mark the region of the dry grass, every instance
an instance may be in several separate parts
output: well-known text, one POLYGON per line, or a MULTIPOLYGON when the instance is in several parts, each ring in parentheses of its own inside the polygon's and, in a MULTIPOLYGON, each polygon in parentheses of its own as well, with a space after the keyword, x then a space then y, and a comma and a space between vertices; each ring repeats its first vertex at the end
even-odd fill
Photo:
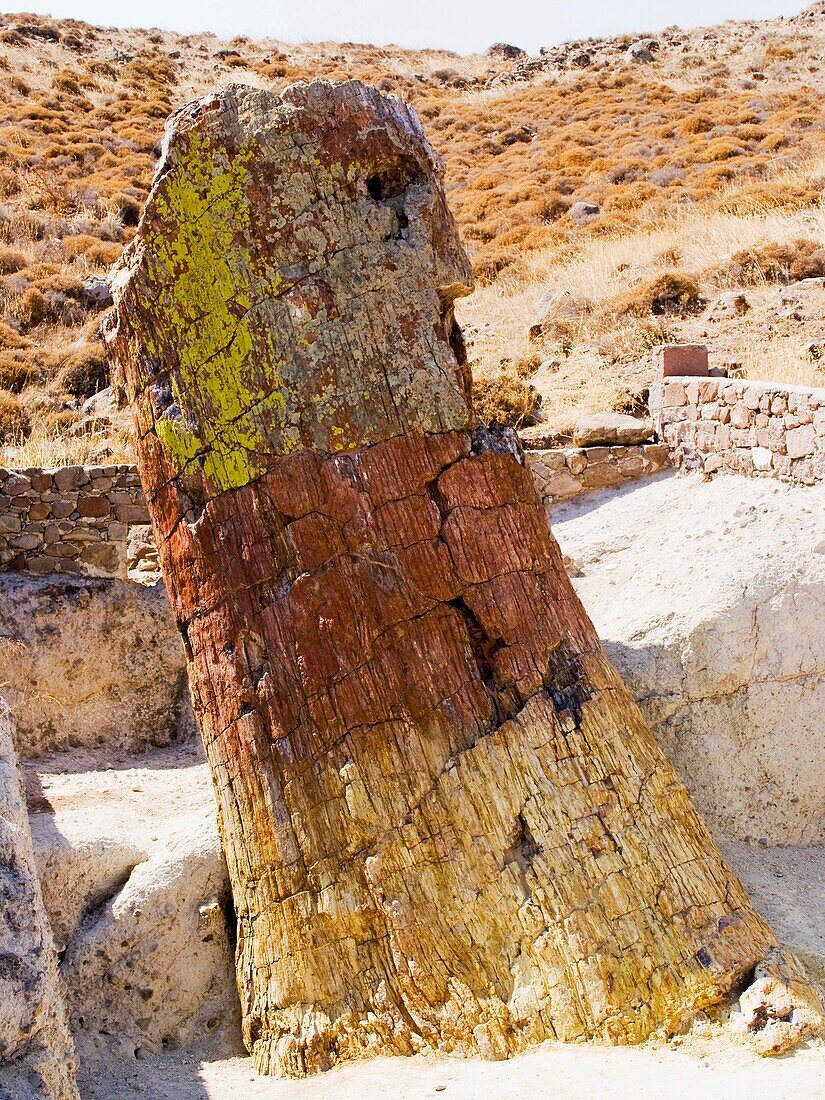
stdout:
MULTIPOLYGON (((728 187, 720 210, 683 212, 610 239, 593 234, 562 253, 554 246, 522 258, 518 265, 459 304, 459 318, 471 335, 471 357, 476 374, 493 377, 506 361, 537 354, 543 363, 533 380, 543 397, 543 410, 549 427, 564 432, 580 414, 620 406, 648 384, 649 350, 662 341, 699 339, 709 344, 712 357, 740 362, 748 376, 819 386, 825 381, 819 363, 807 353, 825 323, 825 312, 798 320, 777 318, 781 304, 775 290, 776 269, 763 261, 761 278, 755 278, 753 267, 741 282, 767 292, 754 298, 754 311, 735 321, 735 338, 726 332, 718 348, 714 346, 715 327, 705 316, 680 316, 680 310, 646 311, 634 307, 650 300, 650 287, 675 268, 698 286, 701 295, 712 303, 730 284, 731 262, 737 254, 766 257, 800 255, 798 241, 825 242, 825 208, 818 203, 801 210, 742 208, 739 195, 728 187), (540 302, 549 290, 565 293, 555 320, 546 321, 538 338, 529 334, 541 313, 540 302)), ((778 186, 822 179, 825 158, 814 158, 775 179, 778 186)), ((783 282, 819 272, 815 267, 792 268, 783 282)), ((801 256, 810 260, 815 251, 801 256)))
POLYGON ((825 360, 812 358, 809 351, 812 341, 805 336, 801 338, 763 343, 744 341, 742 349, 742 364, 746 377, 750 377, 808 387, 825 388, 825 360))
MULTIPOLYGON (((654 64, 631 67, 625 58, 629 37, 555 47, 527 64, 433 50, 413 51, 347 43, 289 44, 139 30, 121 31, 30 15, 0 17, 0 364, 0 402, 49 448, 76 429, 82 400, 107 382, 99 338, 100 310, 83 294, 83 280, 103 275, 132 236, 149 186, 165 118, 173 108, 232 80, 278 89, 297 80, 360 78, 412 101, 446 166, 447 191, 482 287, 461 314, 478 331, 473 350, 484 415, 529 420, 530 385, 541 391, 545 416, 562 425, 580 410, 624 403, 640 387, 640 360, 655 343, 687 333, 697 301, 692 284, 705 296, 731 283, 731 259, 742 250, 823 239, 822 76, 825 19, 725 25, 709 32, 666 31, 654 64), (563 289, 583 304, 530 341, 538 299, 548 287, 563 289), (569 211, 579 200, 598 204, 599 214, 584 226, 569 211), (674 303, 658 291, 683 279, 674 303), (585 70, 572 61, 584 48, 592 58, 585 70)), ((749 329, 741 324, 742 359, 767 363, 797 379, 813 372, 788 351, 801 341, 748 356, 749 329)), ((71 436, 69 451, 88 444, 71 436)))
POLYGON ((134 454, 129 437, 124 434, 108 432, 104 434, 99 432, 76 435, 67 434, 58 428, 43 421, 35 420, 29 432, 13 435, 4 441, 5 447, 2 457, 3 465, 12 468, 42 467, 51 468, 68 465, 129 463, 134 462, 134 454))

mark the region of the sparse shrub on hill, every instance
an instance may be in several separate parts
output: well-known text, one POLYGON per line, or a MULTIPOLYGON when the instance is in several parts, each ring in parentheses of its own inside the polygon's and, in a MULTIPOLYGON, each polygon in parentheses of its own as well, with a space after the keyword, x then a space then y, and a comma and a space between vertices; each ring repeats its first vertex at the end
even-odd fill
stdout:
POLYGON ((108 383, 108 367, 103 347, 98 341, 69 355, 59 376, 59 381, 65 391, 75 397, 84 399, 105 388, 108 383))
POLYGON ((38 371, 22 352, 8 351, 0 351, 0 389, 17 394, 37 379, 38 371))
POLYGON ((685 315, 698 310, 702 306, 703 302, 698 281, 694 276, 676 271, 668 271, 656 276, 629 289, 615 298, 611 306, 618 315, 625 314, 637 317, 669 315, 685 315))
POLYGON ((793 60, 796 55, 797 51, 792 42, 779 42, 768 45, 765 52, 765 60, 768 64, 773 61, 786 61, 793 60))
POLYGON ((16 318, 25 331, 40 325, 49 313, 49 305, 43 293, 37 287, 29 287, 21 296, 15 311, 16 318))
POLYGON ((681 123, 681 130, 683 134, 689 135, 705 133, 712 131, 716 127, 716 122, 705 114, 698 113, 690 116, 681 123))
POLYGON ((55 74, 52 80, 52 86, 55 90, 75 94, 79 94, 81 90, 78 74, 70 70, 64 70, 55 74))
POLYGON ((536 389, 518 374, 502 370, 476 378, 473 387, 473 404, 476 415, 481 423, 488 426, 495 423, 518 428, 533 424, 540 404, 540 397, 536 389))
POLYGON ((21 405, 18 397, 14 394, 0 389, 0 444, 4 445, 13 444, 23 437, 28 432, 30 425, 29 418, 25 410, 21 405))
POLYGON ((75 257, 82 256, 93 265, 105 269, 111 267, 117 260, 122 250, 122 246, 116 242, 102 240, 88 234, 79 234, 63 238, 62 243, 63 247, 70 256, 75 257))
POLYGON ((25 256, 20 252, 14 249, 0 248, 0 274, 5 275, 17 273, 26 266, 27 261, 25 256))
POLYGON ((0 321, 0 349, 18 349, 26 347, 30 342, 4 321, 0 321))
MULTIPOLYGON (((615 64, 635 39, 588 45, 591 63, 507 83, 510 62, 348 43, 293 46, 137 31, 101 33, 88 25, 16 15, 0 36, 0 272, 0 350, 15 354, 6 361, 8 388, 24 386, 23 405, 38 386, 76 406, 106 378, 95 351, 72 351, 83 337, 95 348, 94 309, 77 295, 79 281, 107 270, 133 235, 151 179, 166 116, 190 94, 204 94, 218 81, 263 81, 278 90, 298 80, 360 78, 411 101, 445 164, 447 191, 484 295, 505 284, 516 299, 526 279, 571 262, 594 242, 622 242, 689 211, 760 218, 768 211, 805 212, 820 208, 824 173, 793 173, 787 170, 821 152, 824 131, 816 45, 792 35, 786 24, 748 32, 762 43, 740 63, 721 30, 713 52, 694 36, 676 49, 663 44, 655 66, 615 64), (585 200, 599 207, 599 215, 578 225, 568 211, 585 200)), ((571 373, 567 397, 554 388, 554 401, 573 401, 573 393, 614 392, 590 369, 574 365, 597 354, 611 364, 639 356, 699 307, 698 287, 674 286, 673 276, 701 277, 712 285, 734 285, 738 276, 720 246, 689 271, 678 257, 638 265, 598 293, 583 285, 575 293, 595 300, 586 317, 566 319, 541 338, 571 373), (658 275, 670 283, 651 286, 658 275)), ((548 349, 526 340, 532 318, 508 321, 506 347, 480 353, 479 373, 530 379, 521 364, 548 349)), ((748 258, 743 281, 785 281, 820 271, 819 259, 792 246, 799 256, 748 258)), ((518 419, 530 394, 484 383, 508 417, 518 419)))
POLYGON ((732 255, 728 261, 708 273, 716 282, 732 286, 757 285, 764 282, 786 284, 813 277, 825 277, 825 244, 807 239, 798 239, 790 243, 784 244, 773 242, 741 250, 732 255))
POLYGON ((141 208, 141 204, 135 197, 120 193, 113 196, 113 202, 116 206, 123 226, 128 227, 132 227, 137 226, 140 218, 141 208))

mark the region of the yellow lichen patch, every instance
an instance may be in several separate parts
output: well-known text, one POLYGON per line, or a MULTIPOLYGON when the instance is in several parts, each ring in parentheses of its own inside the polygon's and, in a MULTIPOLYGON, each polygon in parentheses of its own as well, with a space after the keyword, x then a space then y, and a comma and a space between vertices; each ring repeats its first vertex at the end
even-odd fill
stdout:
MULTIPOLYGON (((242 244, 249 231, 249 211, 245 194, 251 153, 247 149, 233 155, 213 145, 205 134, 190 132, 180 147, 179 163, 160 188, 156 198, 157 220, 148 247, 155 270, 149 284, 163 287, 160 305, 162 329, 179 354, 175 396, 181 419, 162 418, 157 424, 158 436, 182 467, 202 454, 204 471, 219 490, 244 485, 259 473, 254 455, 266 442, 249 410, 285 406, 280 377, 274 369, 269 370, 267 390, 250 388, 246 366, 255 346, 248 315, 254 303, 243 295, 251 280, 238 278, 238 271, 251 264, 242 244)), ((276 272, 261 287, 261 299, 276 294, 281 281, 276 272)))

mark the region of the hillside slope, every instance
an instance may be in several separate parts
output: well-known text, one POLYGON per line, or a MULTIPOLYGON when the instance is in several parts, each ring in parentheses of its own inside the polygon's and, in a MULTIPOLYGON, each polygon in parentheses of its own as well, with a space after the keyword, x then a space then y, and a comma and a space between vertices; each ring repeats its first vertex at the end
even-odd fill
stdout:
POLYGON ((107 295, 102 278, 132 234, 150 183, 165 118, 173 108, 231 81, 279 88, 300 79, 358 77, 412 101, 446 163, 449 194, 482 289, 464 307, 483 415, 531 420, 535 386, 543 395, 546 427, 565 429, 579 409, 634 403, 644 383, 648 347, 667 338, 704 338, 747 371, 816 383, 825 354, 825 294, 808 286, 802 303, 779 301, 777 286, 825 273, 823 238, 825 4, 819 2, 793 19, 725 24, 721 27, 564 44, 531 58, 501 47, 481 57, 334 42, 302 45, 146 30, 118 30, 24 14, 0 16, 0 438, 0 446, 30 440, 17 457, 24 462, 116 452, 122 445, 89 433, 80 410, 85 399, 108 384, 98 330, 107 295), (720 291, 747 287, 745 305, 713 306, 720 291))

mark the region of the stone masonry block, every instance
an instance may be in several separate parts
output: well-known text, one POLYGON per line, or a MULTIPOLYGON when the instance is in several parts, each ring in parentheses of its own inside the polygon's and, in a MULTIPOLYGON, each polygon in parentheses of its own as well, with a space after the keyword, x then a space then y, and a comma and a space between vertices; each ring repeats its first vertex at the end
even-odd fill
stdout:
POLYGON ((812 424, 806 424, 787 431, 786 436, 787 453, 791 459, 803 458, 813 454, 815 441, 815 432, 812 424))
POLYGON ((694 344, 659 345, 654 351, 654 378, 658 379, 663 378, 683 376, 708 377, 708 353, 706 345, 694 344))

